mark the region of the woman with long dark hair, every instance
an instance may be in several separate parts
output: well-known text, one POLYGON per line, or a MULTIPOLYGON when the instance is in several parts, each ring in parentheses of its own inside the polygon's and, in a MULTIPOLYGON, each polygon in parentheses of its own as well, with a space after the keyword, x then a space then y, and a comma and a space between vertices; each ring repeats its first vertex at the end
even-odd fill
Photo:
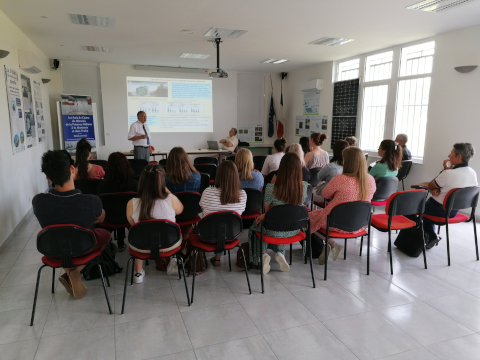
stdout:
POLYGON ((75 165, 75 180, 101 179, 105 176, 105 172, 102 167, 88 162, 91 154, 92 147, 86 138, 85 138, 78 141, 76 148, 75 165))
POLYGON ((376 179, 383 177, 394 177, 398 174, 398 170, 401 166, 402 163, 403 153, 402 147, 398 145, 392 140, 383 140, 380 145, 378 149, 378 154, 381 158, 371 169, 369 173, 376 179))
POLYGON ((328 138, 327 134, 321 133, 312 133, 310 137, 309 143, 312 150, 305 155, 305 161, 306 165, 309 169, 322 167, 329 163, 329 156, 327 152, 320 147, 323 143, 328 138))
POLYGON ((198 192, 200 187, 201 177, 199 173, 195 168, 187 154, 182 147, 173 147, 168 154, 167 162, 166 185, 169 190, 173 193, 183 191, 193 191, 198 192))
POLYGON ((304 136, 299 139, 299 143, 301 146, 304 153, 305 154, 309 153, 311 151, 309 138, 304 136))

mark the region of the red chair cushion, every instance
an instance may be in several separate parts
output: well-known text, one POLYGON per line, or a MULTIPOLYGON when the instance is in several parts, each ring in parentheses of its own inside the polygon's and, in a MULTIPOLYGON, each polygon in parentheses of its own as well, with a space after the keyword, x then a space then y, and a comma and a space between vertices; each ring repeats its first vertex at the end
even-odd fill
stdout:
POLYGON ((321 207, 325 207, 325 202, 320 202, 314 201, 314 205, 321 207))
MULTIPOLYGON (((263 235, 263 242, 271 244, 280 245, 285 245, 290 244, 301 241, 305 239, 305 234, 301 230, 298 234, 291 237, 283 238, 276 238, 271 236, 265 235, 263 235)), ((261 233, 259 232, 255 232, 255 236, 256 235, 258 239, 261 239, 261 233)))
POLYGON ((149 161, 149 164, 158 164, 158 162, 156 161, 149 161))
MULTIPOLYGON (((469 217, 463 214, 459 213, 456 216, 448 219, 448 223, 457 223, 464 222, 469 220, 469 217)), ((428 219, 437 224, 441 225, 445 224, 446 219, 442 217, 438 217, 430 215, 424 214, 423 216, 428 219)))
POLYGON ((372 199, 371 203, 372 205, 377 206, 385 206, 387 204, 387 200, 381 201, 373 201, 372 199))
MULTIPOLYGON (((346 233, 333 231, 329 230, 329 238, 354 238, 362 236, 367 235, 367 233, 364 229, 360 229, 360 231, 356 233, 346 233)), ((324 236, 326 236, 326 229, 323 228, 318 231, 324 236)))
MULTIPOLYGON (((195 234, 191 234, 189 239, 192 246, 193 246, 207 252, 211 252, 216 251, 217 247, 217 243, 209 243, 202 241, 199 236, 195 234)), ((230 242, 226 242, 225 245, 225 250, 229 250, 237 246, 240 242, 241 241, 237 239, 230 242)))
POLYGON ((195 224, 199 222, 201 220, 200 216, 196 215, 195 216, 189 219, 181 221, 177 221, 176 224, 180 225, 179 226, 195 224))
MULTIPOLYGON (((102 247, 85 255, 81 257, 73 257, 72 260, 72 265, 75 266, 83 265, 87 263, 102 253, 104 247, 102 245, 102 247)), ((52 258, 47 256, 43 256, 41 260, 45 264, 51 267, 57 268, 62 267, 62 260, 59 258, 52 258)))
POLYGON ((214 180, 210 180, 210 185, 214 185, 214 180))
MULTIPOLYGON (((150 253, 142 253, 134 250, 129 247, 129 254, 137 258, 142 259, 150 259, 151 255, 150 253)), ((180 246, 168 252, 159 252, 159 256, 162 257, 169 257, 171 256, 180 250, 181 250, 181 247, 180 246)))
POLYGON ((256 210, 251 213, 242 215, 241 216, 242 220, 254 219, 255 218, 261 215, 261 214, 260 210, 256 210))
MULTIPOLYGON (((416 225, 416 222, 409 219, 402 215, 398 215, 393 217, 391 225, 391 230, 403 229, 413 227, 416 225)), ((385 214, 374 214, 371 218, 371 223, 376 229, 381 230, 388 230, 388 223, 389 215, 385 214)))

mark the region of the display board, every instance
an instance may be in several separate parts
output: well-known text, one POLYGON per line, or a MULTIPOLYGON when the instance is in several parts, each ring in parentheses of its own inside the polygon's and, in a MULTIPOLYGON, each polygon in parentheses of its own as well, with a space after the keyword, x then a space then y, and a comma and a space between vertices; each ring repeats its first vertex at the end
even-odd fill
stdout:
POLYGON ((342 81, 334 83, 333 108, 331 142, 331 149, 337 140, 350 136, 355 136, 356 133, 358 102, 359 86, 360 79, 357 79, 342 81))

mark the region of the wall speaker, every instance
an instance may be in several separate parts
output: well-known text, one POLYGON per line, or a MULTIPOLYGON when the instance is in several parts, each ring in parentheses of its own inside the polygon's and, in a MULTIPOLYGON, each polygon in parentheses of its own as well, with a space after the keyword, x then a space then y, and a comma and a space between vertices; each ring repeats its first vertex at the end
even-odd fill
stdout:
POLYGON ((50 60, 51 64, 51 69, 56 70, 57 70, 60 64, 59 60, 57 59, 52 59, 50 60))

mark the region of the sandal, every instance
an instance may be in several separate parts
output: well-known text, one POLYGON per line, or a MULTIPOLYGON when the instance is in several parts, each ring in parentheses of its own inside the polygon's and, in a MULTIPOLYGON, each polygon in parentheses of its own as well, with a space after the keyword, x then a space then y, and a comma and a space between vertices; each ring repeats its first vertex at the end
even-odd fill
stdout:
POLYGON ((215 257, 212 257, 210 260, 211 264, 215 267, 219 267, 220 265, 220 261, 219 259, 215 259, 215 257))
POLYGON ((123 252, 126 248, 127 247, 125 243, 123 246, 119 246, 118 248, 118 252, 123 252))

